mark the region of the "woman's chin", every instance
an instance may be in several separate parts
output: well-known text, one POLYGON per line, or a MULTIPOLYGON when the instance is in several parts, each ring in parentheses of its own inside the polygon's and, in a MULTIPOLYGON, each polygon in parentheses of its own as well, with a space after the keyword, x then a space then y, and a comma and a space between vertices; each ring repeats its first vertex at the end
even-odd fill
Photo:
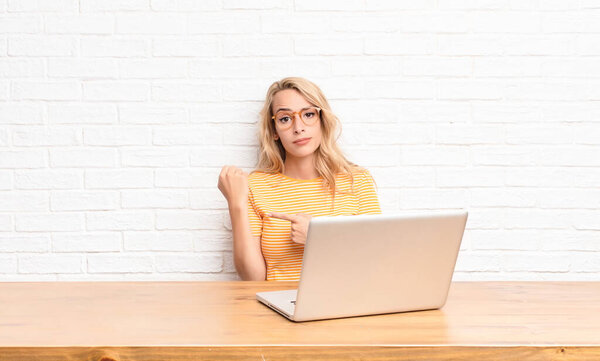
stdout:
POLYGON ((296 150, 292 151, 293 152, 288 151, 288 156, 290 156, 294 158, 303 158, 308 157, 313 155, 316 149, 304 149, 300 150, 296 150))

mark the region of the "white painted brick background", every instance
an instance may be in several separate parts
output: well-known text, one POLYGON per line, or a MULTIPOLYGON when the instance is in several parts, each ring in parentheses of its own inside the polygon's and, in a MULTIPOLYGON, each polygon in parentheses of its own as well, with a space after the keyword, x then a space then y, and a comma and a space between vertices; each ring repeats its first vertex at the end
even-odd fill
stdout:
POLYGON ((256 162, 256 120, 269 84, 285 76, 303 76, 320 85, 343 123, 342 147, 352 160, 372 170, 384 212, 466 208, 470 214, 455 274, 455 280, 600 280, 600 1, 596 0, 427 0, 423 1, 371 0, 209 0, 205 1, 159 0, 104 1, 88 0, 0 0, 0 281, 79 280, 206 280, 237 279, 232 260, 231 226, 225 201, 216 187, 220 167, 228 163, 251 171, 256 162))

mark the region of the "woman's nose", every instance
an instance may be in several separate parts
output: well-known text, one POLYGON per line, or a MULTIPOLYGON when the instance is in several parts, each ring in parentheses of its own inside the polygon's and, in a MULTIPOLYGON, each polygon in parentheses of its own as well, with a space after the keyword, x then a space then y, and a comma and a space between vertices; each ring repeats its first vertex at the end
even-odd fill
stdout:
POLYGON ((304 124, 302 120, 301 119, 299 114, 294 114, 294 120, 293 125, 294 133, 297 134, 304 131, 304 124))

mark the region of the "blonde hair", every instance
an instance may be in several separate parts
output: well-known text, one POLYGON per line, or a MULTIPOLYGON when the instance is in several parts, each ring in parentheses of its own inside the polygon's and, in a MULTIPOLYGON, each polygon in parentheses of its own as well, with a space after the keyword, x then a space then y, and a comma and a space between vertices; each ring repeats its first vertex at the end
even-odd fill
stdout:
POLYGON ((273 98, 276 93, 285 89, 293 89, 297 91, 309 102, 314 106, 321 108, 320 125, 322 133, 321 143, 315 151, 315 167, 317 172, 323 179, 323 187, 331 192, 334 199, 336 191, 335 177, 337 173, 348 174, 354 184, 353 171, 358 171, 363 169, 348 160, 336 143, 337 139, 341 133, 341 125, 339 119, 332 111, 328 102, 320 88, 309 80, 299 77, 287 77, 273 83, 268 89, 264 105, 260 113, 259 128, 259 153, 257 170, 269 173, 283 172, 286 153, 280 139, 275 139, 276 132, 274 123, 272 119, 272 108, 273 98))

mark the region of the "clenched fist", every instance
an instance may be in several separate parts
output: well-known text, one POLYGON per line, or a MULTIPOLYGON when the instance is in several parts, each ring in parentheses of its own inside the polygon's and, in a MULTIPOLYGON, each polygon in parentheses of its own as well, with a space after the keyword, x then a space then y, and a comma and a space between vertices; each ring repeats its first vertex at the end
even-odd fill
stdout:
POLYGON ((248 189, 248 174, 242 171, 241 169, 234 166, 224 166, 219 176, 218 183, 218 188, 227 200, 229 207, 247 207, 248 189))

